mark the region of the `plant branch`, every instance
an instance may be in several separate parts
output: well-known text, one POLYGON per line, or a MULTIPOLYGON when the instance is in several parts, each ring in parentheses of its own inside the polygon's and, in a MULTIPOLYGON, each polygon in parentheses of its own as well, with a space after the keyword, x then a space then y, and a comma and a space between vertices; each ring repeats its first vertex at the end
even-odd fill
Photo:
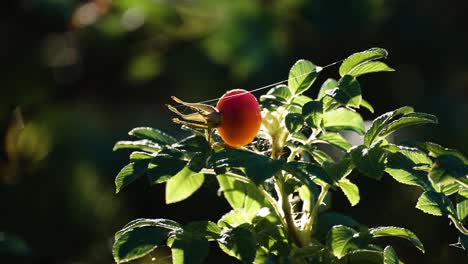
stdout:
POLYGON ((312 235, 314 230, 313 230, 316 219, 318 212, 319 207, 320 207, 324 200, 329 189, 329 185, 322 187, 321 192, 318 197, 316 202, 312 210, 311 215, 309 220, 306 224, 304 228, 305 231, 308 232, 309 232, 309 230, 312 235))

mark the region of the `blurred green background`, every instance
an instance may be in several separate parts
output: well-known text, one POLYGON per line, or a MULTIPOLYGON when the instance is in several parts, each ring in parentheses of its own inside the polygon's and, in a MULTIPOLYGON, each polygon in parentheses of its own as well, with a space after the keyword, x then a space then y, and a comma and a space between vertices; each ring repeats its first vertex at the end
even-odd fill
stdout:
MULTIPOLYGON (((18 0, 1 2, 0 32, 0 258, 10 263, 112 263, 111 250, 113 234, 127 222, 138 217, 170 218, 182 223, 205 219, 216 220, 228 210, 227 203, 216 195, 217 185, 210 181, 189 200, 170 206, 164 205, 164 186, 151 187, 142 179, 118 195, 114 194, 114 177, 126 163, 129 152, 112 152, 114 141, 127 138, 126 133, 135 126, 151 126, 182 136, 164 106, 172 94, 191 102, 214 98, 233 88, 253 89, 287 78, 289 68, 297 59, 306 58, 321 66, 342 59, 355 52, 379 45, 390 52, 388 62, 397 72, 371 75, 360 78, 364 97, 374 105, 377 115, 403 105, 413 105, 416 110, 437 115, 441 125, 407 130, 396 138, 400 140, 410 137, 437 142, 468 154, 468 28, 468 2, 452 0, 341 0, 113 0, 18 0)), ((414 208, 419 192, 417 188, 399 185, 387 176, 380 183, 360 176, 356 181, 361 187, 361 203, 352 209, 340 192, 333 197, 334 206, 368 226, 385 225, 403 226, 413 230, 425 244, 427 252, 424 256, 404 241, 390 240, 405 263, 468 263, 468 253, 448 245, 457 241, 457 233, 445 218, 429 216, 414 208)), ((236 263, 233 259, 223 256, 213 245, 208 263, 236 263)), ((337 77, 337 67, 332 67, 322 71, 318 84, 329 77, 337 77)), ((317 91, 317 84, 308 93, 313 96, 317 91)), ((155 254, 145 261, 159 258, 155 254)), ((369 119, 375 116, 362 112, 369 119)))

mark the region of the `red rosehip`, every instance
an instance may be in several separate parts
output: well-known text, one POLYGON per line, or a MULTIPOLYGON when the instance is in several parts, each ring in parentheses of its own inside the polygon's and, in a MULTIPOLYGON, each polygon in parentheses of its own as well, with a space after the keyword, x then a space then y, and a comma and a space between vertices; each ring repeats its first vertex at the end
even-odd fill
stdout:
POLYGON ((232 147, 241 147, 251 142, 257 134, 260 128, 262 119, 261 117, 260 108, 257 99, 248 91, 241 89, 235 89, 225 93, 218 102, 216 107, 219 111, 221 119, 220 125, 217 128, 218 132, 225 143, 232 147))

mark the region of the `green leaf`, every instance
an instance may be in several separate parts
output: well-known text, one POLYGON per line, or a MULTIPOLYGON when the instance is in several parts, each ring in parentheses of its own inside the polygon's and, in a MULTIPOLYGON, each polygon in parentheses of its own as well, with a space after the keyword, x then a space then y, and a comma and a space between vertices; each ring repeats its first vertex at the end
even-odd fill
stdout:
POLYGON ((231 228, 234 227, 247 223, 251 224, 252 220, 252 214, 248 214, 244 208, 236 208, 223 215, 219 220, 217 224, 221 227, 231 228))
POLYGON ((164 154, 158 154, 151 162, 148 166, 147 175, 150 184, 157 184, 165 182, 175 175, 180 171, 186 166, 187 162, 179 159, 170 155, 164 154))
POLYGON ((383 263, 383 253, 379 251, 363 249, 358 249, 360 250, 355 250, 349 253, 343 258, 343 262, 339 262, 345 264, 379 264, 383 263))
POLYGON ((301 146, 302 149, 312 156, 313 160, 314 160, 319 164, 321 165, 326 162, 334 162, 334 160, 325 152, 314 147, 310 145, 301 146))
POLYGON ((463 161, 454 156, 450 155, 443 155, 445 154, 439 156, 435 159, 432 167, 429 173, 429 177, 433 184, 437 186, 440 189, 442 186, 450 184, 457 180, 465 181, 468 174, 468 165, 463 164, 463 161))
POLYGON ((327 111, 335 108, 339 106, 339 105, 332 97, 326 96, 328 91, 332 90, 338 86, 338 82, 334 79, 329 78, 322 85, 320 89, 318 94, 317 99, 323 102, 323 107, 325 111, 327 111))
POLYGON ((463 199, 462 201, 458 202, 456 206, 457 212, 457 217, 460 221, 464 221, 467 218, 468 214, 468 199, 463 199))
POLYGON ((351 228, 346 226, 339 225, 331 228, 328 234, 327 241, 328 246, 336 257, 341 258, 349 252, 360 248, 364 244, 360 237, 358 232, 351 228))
POLYGON ((375 119, 372 124, 368 131, 366 133, 364 139, 364 143, 366 146, 370 146, 374 141, 378 140, 378 136, 379 136, 381 132, 386 126, 392 120, 397 116, 414 112, 413 108, 405 106, 395 110, 383 114, 375 119))
POLYGON ((388 53, 385 49, 377 48, 371 48, 371 49, 361 52, 352 54, 347 58, 346 58, 340 66, 339 71, 340 76, 343 76, 347 74, 351 71, 357 66, 368 61, 379 60, 377 59, 386 58, 388 54, 388 53))
POLYGON ((148 165, 148 161, 142 160, 144 161, 136 161, 131 163, 127 165, 123 168, 121 170, 118 174, 115 179, 116 191, 116 193, 118 193, 124 188, 141 176, 146 172, 148 165))
POLYGON ((169 145, 174 143, 178 141, 177 140, 171 136, 159 130, 148 127, 139 127, 132 129, 129 133, 129 135, 135 136, 142 139, 147 139, 163 145, 169 145))
POLYGON ((383 253, 384 259, 383 263, 386 264, 399 264, 399 260, 397 255, 395 251, 391 246, 386 246, 383 253))
POLYGON ((324 127, 328 130, 332 131, 347 130, 351 130, 356 132, 361 135, 363 135, 365 130, 364 126, 364 122, 361 116, 357 113, 344 108, 340 108, 335 110, 324 113, 324 127))
POLYGON ((301 114, 297 113, 289 113, 285 118, 285 123, 286 127, 290 133, 294 133, 299 131, 302 127, 304 123, 304 120, 301 114))
POLYGON ((300 94, 309 89, 312 84, 318 76, 319 67, 315 66, 312 62, 305 60, 298 60, 292 67, 289 73, 288 84, 291 94, 295 95, 300 94))
POLYGON ((444 214, 451 215, 456 215, 455 210, 451 201, 449 198, 442 194, 434 191, 425 191, 419 198, 415 208, 417 208, 424 212, 432 215, 441 216, 444 214))
POLYGON ((365 108, 371 112, 372 113, 374 113, 374 109, 372 105, 368 102, 362 98, 361 97, 361 102, 360 106, 364 107, 365 108))
POLYGON ((365 175, 371 178, 376 179, 380 179, 384 171, 385 167, 385 151, 378 145, 374 145, 369 148, 364 147, 366 146, 361 145, 351 150, 351 157, 353 162, 358 170, 365 175))
POLYGON ((430 142, 426 142, 420 146, 430 152, 431 156, 437 157, 443 155, 451 155, 456 157, 464 162, 464 164, 468 164, 468 159, 462 154, 458 151, 453 149, 443 147, 435 143, 430 142))
POLYGON ((291 91, 289 89, 287 85, 285 85, 281 84, 269 90, 266 95, 262 95, 260 98, 260 101, 264 101, 268 99, 271 99, 279 101, 283 103, 286 103, 290 101, 292 97, 291 91))
POLYGON ((350 216, 335 212, 324 212, 326 213, 319 214, 319 216, 317 222, 317 235, 320 236, 325 235, 333 226, 344 225, 342 226, 347 226, 352 228, 356 228, 359 227, 359 223, 357 221, 350 217, 350 216))
POLYGON ((319 100, 323 98, 327 95, 327 92, 337 87, 338 86, 338 82, 334 79, 330 78, 323 83, 319 91, 317 98, 317 100, 319 100))
POLYGON ((339 103, 345 106, 351 106, 349 107, 360 108, 362 98, 360 85, 356 79, 349 75, 345 75, 338 83, 338 87, 327 91, 326 94, 331 97, 339 103))
POLYGON ((224 196, 233 209, 243 208, 250 219, 262 208, 267 206, 264 195, 260 191, 255 184, 243 182, 239 181, 232 177, 228 175, 217 175, 216 177, 219 183, 220 187, 223 192, 224 196))
POLYGON ((163 228, 149 226, 139 228, 131 229, 121 234, 115 242, 112 249, 114 260, 118 263, 122 263, 137 259, 142 257, 154 250, 158 245, 166 239, 168 234, 168 230, 163 228))
MULTIPOLYGON (((397 181, 404 184, 418 186, 426 190, 430 189, 431 185, 428 181, 426 177, 426 172, 414 169, 416 167, 423 165, 427 165, 426 161, 427 162, 431 162, 425 154, 420 151, 416 149, 406 149, 397 147, 399 152, 393 153, 389 153, 387 156, 387 165, 385 171, 390 175, 397 181)), ((387 148, 389 145, 383 146, 387 151, 387 148)))
POLYGON ((338 185, 348 199, 352 207, 359 203, 360 198, 358 186, 353 183, 347 179, 343 177, 338 183, 338 185))
POLYGON ((137 151, 135 151, 130 154, 130 161, 135 161, 148 160, 148 161, 152 159, 154 156, 152 154, 145 152, 137 151))
POLYGON ((220 248, 226 253, 231 256, 235 257, 240 260, 244 263, 252 263, 255 258, 256 251, 257 247, 257 242, 251 230, 251 226, 247 224, 243 224, 227 231, 228 232, 223 233, 221 237, 218 241, 220 248))
POLYGON ((272 215, 268 215, 264 217, 259 216, 254 219, 254 225, 253 232, 255 237, 257 241, 257 247, 263 247, 268 250, 270 254, 286 256, 289 252, 288 240, 285 235, 282 227, 278 224, 279 220, 276 218, 269 217, 272 215))
POLYGON ((449 184, 443 185, 440 188, 440 192, 447 196, 449 196, 453 194, 458 192, 460 188, 460 187, 459 183, 455 182, 449 184))
POLYGON ((249 151, 237 149, 225 149, 212 155, 211 159, 214 163, 214 167, 218 168, 221 167, 231 167, 244 168, 246 176, 254 182, 254 183, 259 184, 269 178, 273 176, 280 170, 283 165, 283 162, 279 160, 274 160, 268 157, 249 151))
POLYGON ((402 117, 390 123, 380 132, 380 136, 385 137, 399 129, 407 126, 419 124, 433 123, 435 124, 438 122, 436 117, 432 115, 423 113, 410 113, 406 114, 402 117))
POLYGON ((184 227, 184 231, 185 233, 189 233, 194 236, 208 239, 209 241, 218 239, 221 233, 221 230, 216 223, 209 221, 195 221, 197 222, 192 222, 188 224, 184 227))
POLYGON ((357 77, 365 74, 377 72, 384 72, 393 71, 395 70, 389 67, 389 66, 382 62, 376 61, 369 61, 360 64, 348 72, 347 75, 350 75, 354 77, 357 77))
POLYGON ((172 220, 166 219, 154 219, 140 218, 131 221, 115 234, 115 240, 117 240, 125 233, 134 229, 144 227, 158 227, 166 229, 170 231, 181 231, 182 227, 176 222, 172 220))
POLYGON ((160 151, 161 147, 157 144, 149 140, 145 139, 141 140, 133 141, 119 141, 114 145, 113 150, 126 149, 137 149, 143 151, 153 152, 157 152, 160 151))
POLYGON ((187 167, 185 167, 173 177, 169 179, 166 185, 166 193, 165 197, 167 204, 178 202, 184 200, 190 196, 201 187, 204 181, 204 174, 200 173, 196 173, 192 171, 187 167))
POLYGON ((293 98, 292 105, 294 105, 300 108, 301 110, 304 105, 313 100, 310 97, 302 95, 298 95, 300 96, 296 96, 293 98))
POLYGON ((328 132, 326 133, 321 133, 317 140, 313 142, 319 143, 324 142, 325 142, 333 145, 345 151, 348 151, 352 146, 350 142, 349 142, 342 136, 338 133, 328 132))
POLYGON ((398 227, 389 226, 385 227, 372 228, 368 231, 372 234, 374 238, 390 236, 393 237, 397 237, 405 239, 412 243, 414 246, 424 253, 424 247, 422 243, 416 235, 411 231, 407 229, 398 227))
POLYGON ((343 178, 350 174, 354 167, 354 165, 351 160, 349 153, 347 153, 342 159, 335 163, 329 163, 325 162, 322 166, 327 173, 334 181, 338 181, 343 178))
POLYGON ((313 128, 317 128, 321 127, 321 124, 323 116, 323 105, 321 101, 310 101, 303 106, 302 111, 302 117, 303 115, 305 121, 309 126, 313 128))
POLYGON ((335 185, 333 179, 329 177, 325 170, 321 167, 315 164, 309 162, 295 161, 286 163, 282 170, 284 170, 292 175, 308 186, 313 185, 311 181, 320 180, 319 183, 323 184, 324 183, 330 185, 335 185))
POLYGON ((175 148, 182 151, 194 152, 195 153, 199 152, 201 153, 205 153, 209 152, 211 148, 209 143, 206 140, 205 136, 196 134, 198 135, 193 135, 186 138, 182 140, 177 143, 172 145, 175 148))
POLYGON ((171 246, 172 258, 172 264, 198 264, 205 263, 205 259, 208 255, 209 249, 209 244, 207 240, 203 238, 184 232, 180 235, 176 236, 171 246))

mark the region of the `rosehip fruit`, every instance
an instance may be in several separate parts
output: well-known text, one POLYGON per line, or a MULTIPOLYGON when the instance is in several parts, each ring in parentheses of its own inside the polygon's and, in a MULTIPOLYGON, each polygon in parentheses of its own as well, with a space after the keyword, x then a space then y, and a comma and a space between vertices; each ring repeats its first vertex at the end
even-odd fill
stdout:
POLYGON ((225 93, 218 102, 216 107, 220 113, 221 119, 220 125, 217 128, 219 134, 226 144, 233 147, 241 147, 251 142, 257 134, 261 125, 261 117, 260 108, 257 99, 248 91, 240 89, 235 89, 225 93))

